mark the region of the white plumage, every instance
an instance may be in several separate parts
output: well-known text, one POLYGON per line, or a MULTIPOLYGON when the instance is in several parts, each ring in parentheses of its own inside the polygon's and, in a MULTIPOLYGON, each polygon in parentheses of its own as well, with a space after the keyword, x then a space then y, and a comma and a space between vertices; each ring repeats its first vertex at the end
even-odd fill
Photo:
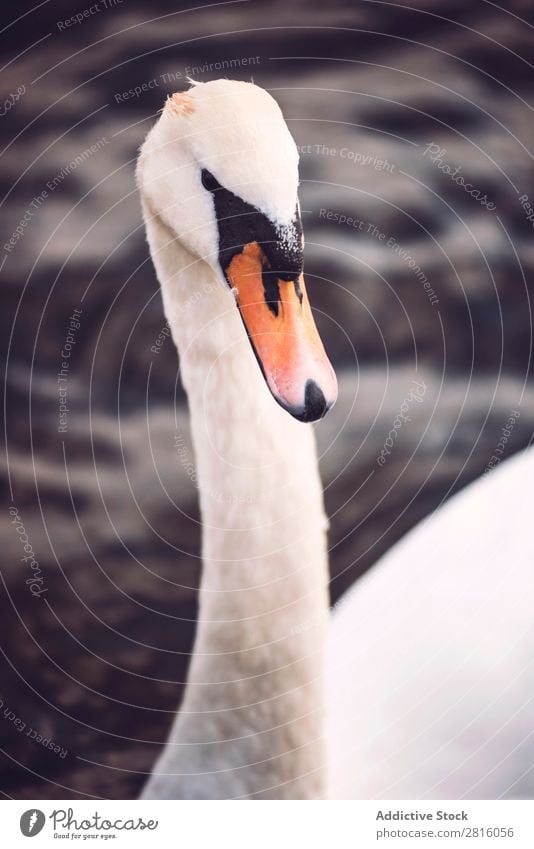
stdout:
POLYGON ((534 451, 527 450, 469 486, 403 538, 342 599, 330 624, 328 660, 330 791, 336 798, 465 798, 533 797, 534 781, 534 535, 531 531, 531 493, 534 476, 534 451))
POLYGON ((150 248, 162 289, 164 307, 180 357, 182 379, 188 395, 203 522, 203 575, 197 636, 185 696, 168 741, 144 792, 147 798, 316 798, 510 796, 532 796, 533 730, 532 574, 534 535, 529 534, 534 453, 517 458, 461 494, 402 541, 344 597, 333 615, 328 638, 325 721, 324 654, 327 618, 326 526, 313 430, 277 406, 266 388, 235 304, 236 296, 223 278, 218 261, 218 227, 211 196, 201 185, 200 170, 207 167, 221 184, 261 210, 275 224, 286 223, 295 212, 297 180, 297 152, 275 101, 253 84, 222 80, 200 85, 171 99, 142 147, 137 175, 150 248))

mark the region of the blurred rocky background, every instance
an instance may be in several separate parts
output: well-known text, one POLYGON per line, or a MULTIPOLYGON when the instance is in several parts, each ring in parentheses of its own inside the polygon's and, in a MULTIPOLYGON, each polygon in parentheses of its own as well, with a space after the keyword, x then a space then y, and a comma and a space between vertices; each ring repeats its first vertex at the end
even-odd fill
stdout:
POLYGON ((379 0, 228 2, 186 10, 186 4, 103 0, 90 4, 50 0, 37 6, 3 10, 0 179, 2 183, 1 314, 6 406, 0 621, 0 787, 5 796, 19 798, 134 797, 159 750, 180 697, 194 632, 199 571, 199 523, 196 488, 183 458, 191 448, 176 352, 168 337, 155 275, 148 255, 134 183, 135 154, 169 92, 187 87, 186 77, 253 79, 278 99, 300 150, 308 286, 325 342, 340 377, 340 402, 317 429, 331 530, 332 596, 333 600, 402 535, 464 485, 530 443, 534 426, 534 396, 531 388, 534 195, 532 93, 534 89, 532 5, 522 0, 500 6, 487 2, 384 3, 379 0), (423 386, 383 463, 377 462, 400 410, 415 385, 423 386), (36 556, 41 573, 31 569, 21 556, 36 556))

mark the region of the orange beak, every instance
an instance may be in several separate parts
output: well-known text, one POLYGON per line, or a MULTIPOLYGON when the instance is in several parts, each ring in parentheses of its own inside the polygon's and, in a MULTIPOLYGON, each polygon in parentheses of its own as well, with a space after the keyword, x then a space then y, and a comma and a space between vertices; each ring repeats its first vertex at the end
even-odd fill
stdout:
POLYGON ((296 418, 305 422, 318 420, 325 415, 337 398, 337 383, 334 371, 327 357, 313 318, 302 273, 294 279, 282 279, 280 275, 270 270, 269 260, 259 244, 254 241, 246 244, 243 249, 232 257, 225 271, 228 282, 234 288, 238 307, 252 345, 270 391, 278 403, 296 418))

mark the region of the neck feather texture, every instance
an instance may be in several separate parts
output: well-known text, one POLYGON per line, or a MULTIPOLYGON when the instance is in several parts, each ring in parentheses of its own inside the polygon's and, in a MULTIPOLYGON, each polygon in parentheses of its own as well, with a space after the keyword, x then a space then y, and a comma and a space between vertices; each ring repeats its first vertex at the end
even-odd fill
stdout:
POLYGON ((145 212, 149 242, 162 289, 165 311, 179 352, 181 373, 188 396, 203 523, 203 569, 197 634, 184 699, 164 750, 144 791, 145 798, 315 798, 323 796, 323 645, 327 608, 326 523, 312 427, 293 420, 270 396, 245 333, 232 293, 223 286, 205 262, 194 260, 159 221, 145 212))

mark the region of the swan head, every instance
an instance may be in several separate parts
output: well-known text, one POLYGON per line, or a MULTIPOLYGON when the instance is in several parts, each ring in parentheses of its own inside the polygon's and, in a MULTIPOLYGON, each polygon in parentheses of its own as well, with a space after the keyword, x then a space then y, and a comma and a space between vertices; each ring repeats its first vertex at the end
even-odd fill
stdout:
POLYGON ((193 256, 209 264, 222 285, 230 287, 263 376, 275 400, 294 417, 302 421, 314 421, 324 416, 337 398, 337 379, 325 352, 312 315, 303 275, 303 237, 298 199, 298 152, 277 103, 266 91, 249 82, 220 80, 193 84, 189 90, 170 95, 160 117, 142 146, 136 175, 146 210, 157 217, 193 256))

